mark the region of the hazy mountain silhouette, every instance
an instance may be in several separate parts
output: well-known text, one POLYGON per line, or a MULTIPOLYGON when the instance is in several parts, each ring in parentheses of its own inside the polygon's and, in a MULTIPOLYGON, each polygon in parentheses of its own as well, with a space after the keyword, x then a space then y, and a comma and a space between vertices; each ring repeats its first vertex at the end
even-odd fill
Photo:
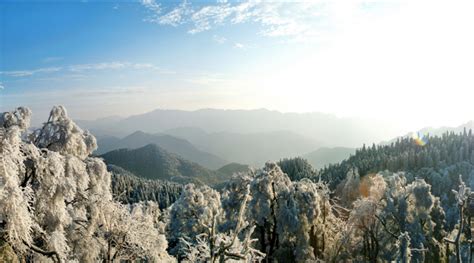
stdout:
POLYGON ((223 132, 207 133, 201 129, 197 128, 175 128, 164 132, 174 136, 188 140, 194 145, 205 151, 221 157, 221 158, 235 162, 253 165, 258 167, 269 161, 277 161, 282 158, 298 156, 320 147, 320 144, 311 139, 289 131, 277 131, 245 134, 229 132, 223 132))
MULTIPOLYGON (((446 126, 438 127, 426 127, 419 130, 415 133, 419 133, 421 135, 425 135, 429 134, 431 136, 441 136, 445 133, 448 132, 452 132, 456 134, 459 134, 465 132, 463 131, 469 132, 469 129, 470 130, 474 131, 474 121, 469 121, 465 123, 455 127, 446 126)), ((380 144, 385 145, 390 144, 397 141, 397 139, 404 138, 408 138, 413 136, 415 132, 411 132, 401 136, 397 136, 390 140, 381 142, 380 144)))
POLYGON ((213 133, 224 132, 245 134, 281 131, 288 131, 311 139, 326 147, 358 147, 364 143, 369 144, 395 137, 402 132, 389 124, 354 118, 340 118, 330 114, 318 113, 284 113, 264 109, 252 110, 233 110, 205 109, 193 111, 173 110, 166 110, 159 109, 146 113, 122 119, 118 118, 112 119, 108 118, 95 121, 78 121, 79 125, 90 130, 98 135, 104 135, 123 136, 139 130, 149 133, 157 133, 172 129, 184 127, 196 127, 207 133, 213 133))
POLYGON ((433 136, 439 136, 446 132, 453 132, 458 134, 465 131, 463 130, 469 131, 469 129, 474 130, 474 121, 470 121, 468 122, 463 124, 456 127, 452 127, 446 126, 436 128, 430 127, 426 127, 418 131, 422 134, 429 134, 433 136))
POLYGON ((211 169, 216 169, 224 165, 229 162, 212 154, 199 150, 189 142, 183 139, 164 134, 149 134, 139 131, 137 131, 121 139, 110 136, 103 137, 98 139, 98 145, 97 154, 102 154, 117 149, 125 148, 134 149, 142 147, 149 144, 155 144, 169 152, 176 154, 186 159, 211 169))
POLYGON ((355 148, 349 148, 341 147, 329 148, 323 147, 302 156, 303 158, 307 159, 310 164, 314 167, 320 169, 327 165, 331 164, 335 164, 340 162, 350 157, 350 155, 355 154, 356 150, 355 148))

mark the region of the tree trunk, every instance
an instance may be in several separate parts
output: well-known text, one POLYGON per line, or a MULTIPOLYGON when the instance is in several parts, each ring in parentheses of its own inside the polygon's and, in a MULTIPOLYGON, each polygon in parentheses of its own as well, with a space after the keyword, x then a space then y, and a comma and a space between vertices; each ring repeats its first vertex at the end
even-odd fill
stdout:
POLYGON ((445 252, 446 256, 446 263, 449 263, 449 252, 450 254, 449 249, 449 244, 450 243, 446 242, 446 254, 445 252))
POLYGON ((456 257, 456 261, 457 263, 461 263, 461 254, 460 241, 460 237, 462 232, 464 228, 464 220, 463 216, 464 212, 463 205, 460 205, 459 207, 460 219, 459 228, 455 241, 456 257))

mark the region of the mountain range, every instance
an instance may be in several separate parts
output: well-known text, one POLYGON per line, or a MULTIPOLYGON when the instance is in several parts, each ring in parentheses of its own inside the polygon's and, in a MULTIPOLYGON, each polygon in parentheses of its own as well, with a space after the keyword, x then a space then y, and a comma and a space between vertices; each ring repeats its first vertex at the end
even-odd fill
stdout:
POLYGON ((263 109, 251 110, 234 110, 206 109, 191 111, 158 109, 153 111, 124 118, 112 117, 95 120, 77 121, 80 126, 89 130, 97 136, 115 136, 122 137, 139 130, 152 134, 161 133, 178 128, 189 127, 196 128, 211 134, 224 132, 234 134, 263 134, 274 132, 288 132, 308 138, 321 147, 359 147, 364 143, 369 144, 399 136, 403 131, 390 124, 377 121, 354 118, 341 118, 334 115, 322 113, 285 113, 263 109))
POLYGON ((329 164, 336 163, 348 158, 356 149, 343 147, 329 148, 323 147, 313 151, 317 146, 313 141, 298 135, 287 132, 277 132, 258 134, 234 134, 225 132, 210 134, 196 128, 182 128, 166 131, 175 135, 161 134, 150 134, 137 131, 123 138, 119 138, 112 136, 103 136, 98 139, 98 148, 95 154, 100 155, 118 149, 136 149, 150 144, 154 144, 170 153, 178 155, 184 159, 198 164, 206 168, 215 170, 227 164, 231 167, 241 166, 242 169, 248 169, 249 165, 260 167, 267 161, 277 161, 284 158, 300 156, 306 159, 316 168, 321 168, 329 164), (227 159, 235 162, 231 163, 218 156, 223 156, 227 159))

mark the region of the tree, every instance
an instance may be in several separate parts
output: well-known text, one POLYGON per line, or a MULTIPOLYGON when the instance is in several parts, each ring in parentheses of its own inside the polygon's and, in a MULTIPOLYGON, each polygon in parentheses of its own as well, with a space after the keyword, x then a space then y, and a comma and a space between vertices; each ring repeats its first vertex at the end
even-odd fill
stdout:
MULTIPOLYGON (((259 240, 259 249, 266 254, 266 259, 273 260, 276 251, 279 247, 279 240, 283 237, 279 236, 283 229, 279 225, 279 206, 278 202, 289 195, 292 183, 286 174, 285 175, 275 163, 267 163, 263 169, 259 171, 250 184, 250 188, 252 199, 249 204, 249 209, 250 219, 256 226, 255 234, 259 240)), ((287 222, 291 225, 295 225, 295 222, 287 222)))
POLYGON ((356 244, 362 244, 362 248, 360 248, 365 259, 371 262, 377 262, 381 249, 382 226, 378 219, 385 204, 382 199, 385 193, 386 184, 381 174, 369 176, 362 178, 368 188, 361 192, 367 192, 366 195, 359 198, 353 203, 353 207, 348 220, 350 224, 355 228, 353 233, 356 244))
MULTIPOLYGON (((422 179, 416 178, 412 183, 408 184, 405 175, 401 173, 397 173, 392 175, 388 175, 386 179, 388 184, 386 194, 383 200, 387 203, 378 217, 388 238, 393 241, 398 240, 402 234, 407 233, 410 243, 411 256, 414 260, 423 261, 426 259, 432 261, 440 260, 441 251, 440 250, 442 240, 437 240, 433 234, 436 224, 431 217, 436 198, 431 193, 431 186, 422 179), (430 250, 425 249, 430 247, 430 250)), ((388 241, 386 250, 388 253, 387 257, 392 258, 396 256, 389 251, 396 251, 392 246, 388 241)), ((400 250, 405 248, 399 246, 396 255, 403 255, 406 253, 400 250)), ((435 213, 441 213, 439 205, 435 213)))
MULTIPOLYGON (((39 129, 27 135, 31 111, 25 108, 19 108, 11 112, 3 113, 0 118, 0 166, 0 199, 1 239, 6 241, 21 258, 36 261, 69 261, 94 262, 108 259, 107 254, 110 244, 117 244, 116 234, 121 225, 131 227, 124 240, 129 252, 133 251, 142 258, 156 258, 158 254, 160 259, 174 260, 166 254, 166 243, 162 243, 164 236, 153 230, 148 224, 140 223, 149 219, 145 215, 130 214, 130 210, 113 201, 110 188, 111 180, 103 160, 89 156, 96 147, 96 140, 91 134, 81 129, 68 117, 65 109, 59 106, 53 108, 47 122, 39 129), (109 226, 108 234, 104 234, 104 226, 109 226), (159 244, 151 251, 149 244, 152 244, 159 244)), ((125 254, 115 253, 116 258, 119 259, 125 254)))
POLYGON ((259 240, 258 248, 267 255, 265 260, 270 261, 295 262, 310 261, 325 257, 334 259, 338 258, 344 244, 343 239, 344 231, 339 219, 334 214, 335 208, 331 203, 326 185, 319 183, 315 183, 308 179, 303 179, 297 182, 292 182, 276 163, 267 163, 264 168, 256 173, 250 183, 250 193, 252 198, 249 204, 248 216, 251 222, 256 225, 254 236, 259 240), (328 235, 317 236, 321 233, 328 233, 328 235))
POLYGON ((21 253, 25 253, 33 242, 33 237, 32 232, 37 226, 30 211, 32 210, 33 194, 31 186, 23 183, 23 179, 21 175, 26 173, 26 167, 22 164, 25 162, 25 158, 21 151, 21 133, 25 131, 29 125, 31 115, 31 111, 26 108, 19 108, 12 112, 3 113, 0 118, 0 159, 1 163, 0 172, 0 218, 3 235, 2 236, 14 249, 21 253))
POLYGON ((446 237, 445 241, 448 243, 454 244, 455 248, 456 262, 461 262, 461 235, 464 230, 464 220, 465 222, 464 214, 467 207, 469 198, 470 198, 471 192, 470 188, 466 186, 463 180, 461 174, 459 177, 459 190, 452 190, 453 193, 457 202, 459 214, 459 221, 456 236, 454 240, 448 239, 446 237))
POLYGON ((247 189, 239 209, 236 219, 235 229, 234 229, 227 233, 218 231, 218 226, 217 218, 220 218, 217 213, 213 218, 212 224, 207 226, 207 231, 201 234, 196 237, 197 244, 193 245, 184 239, 182 241, 187 245, 185 260, 191 262, 225 262, 229 260, 249 262, 255 262, 260 261, 264 258, 265 254, 255 249, 252 244, 257 240, 250 238, 254 230, 255 226, 249 226, 249 222, 245 218, 245 211, 248 199, 250 198, 249 189, 247 184, 247 189), (239 236, 243 236, 243 238, 239 240, 239 236))
POLYGON ((153 202, 146 203, 138 203, 129 208, 124 205, 117 203, 103 203, 100 210, 99 219, 100 225, 96 235, 102 238, 106 241, 105 247, 106 251, 105 258, 105 262, 114 262, 119 259, 126 260, 136 260, 142 258, 157 262, 168 262, 173 260, 166 252, 167 242, 164 232, 164 226, 157 220, 160 215, 159 207, 153 202))
POLYGON ((246 189, 238 206, 238 213, 234 214, 232 210, 226 211, 222 210, 220 194, 216 191, 207 186, 197 187, 191 183, 185 186, 181 196, 171 208, 169 225, 168 229, 170 242, 172 242, 171 250, 173 254, 177 255, 179 259, 190 262, 224 262, 231 260, 250 262, 260 261, 265 254, 253 248, 253 244, 256 240, 251 237, 254 230, 254 226, 250 226, 245 216, 248 200, 250 197, 248 186, 242 186, 246 189), (231 215, 235 215, 233 219, 234 224, 229 224, 226 219, 231 215))
POLYGON ((167 232, 168 239, 170 243, 170 253, 177 256, 181 260, 184 256, 186 251, 184 249, 188 247, 188 245, 185 241, 193 238, 203 233, 206 233, 209 228, 214 221, 221 221, 220 217, 225 216, 222 212, 220 193, 205 185, 201 186, 197 186, 193 184, 187 184, 184 188, 180 197, 170 208, 169 223, 167 232))
POLYGON ((278 164, 283 172, 288 175, 289 178, 293 181, 297 181, 306 178, 313 180, 316 180, 317 175, 316 171, 307 160, 300 157, 295 158, 279 160, 278 164))

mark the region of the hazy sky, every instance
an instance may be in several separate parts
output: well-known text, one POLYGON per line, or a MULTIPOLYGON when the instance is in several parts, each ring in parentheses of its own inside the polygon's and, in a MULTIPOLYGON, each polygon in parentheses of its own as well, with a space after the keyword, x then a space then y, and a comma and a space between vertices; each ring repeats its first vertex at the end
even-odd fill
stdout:
POLYGON ((362 1, 340 0, 299 2, 265 1, 153 1, 101 2, 93 1, 23 1, 19 3, 7 0, 0 2, 0 112, 26 104, 41 116, 54 104, 64 104, 75 118, 89 119, 112 115, 127 115, 140 113, 159 108, 178 109, 219 108, 236 109, 265 108, 287 112, 319 111, 338 115, 391 120, 406 129, 416 129, 430 125, 458 125, 474 118, 474 1, 362 1))

